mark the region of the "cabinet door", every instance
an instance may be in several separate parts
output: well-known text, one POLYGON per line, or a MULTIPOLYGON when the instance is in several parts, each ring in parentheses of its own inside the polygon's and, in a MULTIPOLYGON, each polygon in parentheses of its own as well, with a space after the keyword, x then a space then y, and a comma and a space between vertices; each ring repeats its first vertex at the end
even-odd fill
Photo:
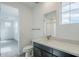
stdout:
POLYGON ((53 49, 53 54, 59 57, 76 57, 76 56, 63 52, 56 49, 53 49))
POLYGON ((42 50, 41 53, 42 53, 41 56, 44 57, 52 57, 54 56, 50 53, 42 50))
POLYGON ((34 47, 33 50, 34 57, 41 57, 41 50, 36 47, 34 47))

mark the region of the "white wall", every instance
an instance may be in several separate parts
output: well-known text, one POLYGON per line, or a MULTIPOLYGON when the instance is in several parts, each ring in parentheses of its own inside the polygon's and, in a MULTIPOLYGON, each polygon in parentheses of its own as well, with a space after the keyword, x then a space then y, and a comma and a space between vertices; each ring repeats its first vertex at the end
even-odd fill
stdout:
MULTIPOLYGON (((69 40, 74 40, 79 41, 79 24, 60 24, 61 20, 61 18, 59 17, 61 14, 61 12, 59 12, 60 6, 60 5, 59 3, 58 10, 57 8, 59 15, 58 16, 57 23, 57 27, 56 36, 59 38, 61 38, 69 40)), ((60 11, 61 11, 61 10, 60 9, 60 11)))
POLYGON ((19 37, 20 41, 19 39, 19 45, 20 53, 22 53, 22 49, 27 45, 30 43, 31 37, 31 32, 32 26, 31 28, 32 20, 32 14, 31 9, 26 6, 23 5, 17 2, 15 3, 4 3, 6 4, 13 7, 17 8, 19 11, 19 35, 20 33, 19 37))
POLYGON ((33 9, 33 21, 32 26, 33 24, 32 28, 35 29, 33 28, 38 29, 39 28, 41 30, 35 30, 37 31, 33 30, 32 31, 33 35, 32 33, 33 39, 36 38, 43 36, 43 29, 44 31, 43 27, 44 23, 43 25, 44 15, 49 12, 57 10, 56 9, 57 3, 50 2, 48 3, 44 2, 46 3, 41 3, 36 7, 33 9))
POLYGON ((79 24, 67 24, 65 25, 61 25, 57 26, 57 37, 60 38, 71 40, 74 40, 79 41, 79 24))

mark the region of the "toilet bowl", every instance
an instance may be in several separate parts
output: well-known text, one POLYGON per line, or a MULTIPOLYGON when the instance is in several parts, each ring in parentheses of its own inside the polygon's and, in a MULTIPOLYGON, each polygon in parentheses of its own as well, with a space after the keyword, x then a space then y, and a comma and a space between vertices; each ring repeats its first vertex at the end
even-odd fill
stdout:
POLYGON ((32 57, 33 55, 33 46, 31 45, 29 45, 23 48, 23 52, 25 53, 25 57, 32 57))

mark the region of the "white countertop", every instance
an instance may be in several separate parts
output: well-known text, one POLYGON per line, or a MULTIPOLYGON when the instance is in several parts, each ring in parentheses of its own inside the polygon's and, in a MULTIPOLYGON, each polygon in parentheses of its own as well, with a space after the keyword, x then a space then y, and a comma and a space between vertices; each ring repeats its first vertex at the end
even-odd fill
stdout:
POLYGON ((32 41, 35 42, 49 47, 54 48, 67 53, 77 56, 79 56, 79 45, 77 44, 68 43, 66 42, 54 39, 47 40, 43 38, 38 38, 40 39, 34 40, 32 41))

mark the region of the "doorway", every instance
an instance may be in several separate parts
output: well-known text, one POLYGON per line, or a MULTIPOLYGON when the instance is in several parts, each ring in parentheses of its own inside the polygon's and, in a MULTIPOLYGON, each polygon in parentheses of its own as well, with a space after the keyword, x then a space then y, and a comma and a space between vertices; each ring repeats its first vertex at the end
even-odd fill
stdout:
POLYGON ((0 4, 0 34, 1 32, 0 37, 1 37, 0 40, 0 46, 1 44, 0 48, 0 52, 1 50, 0 55, 2 57, 14 57, 18 56, 18 52, 19 50, 18 46, 19 38, 19 33, 18 29, 19 31, 18 27, 19 13, 18 9, 15 8, 4 4, 0 4))

